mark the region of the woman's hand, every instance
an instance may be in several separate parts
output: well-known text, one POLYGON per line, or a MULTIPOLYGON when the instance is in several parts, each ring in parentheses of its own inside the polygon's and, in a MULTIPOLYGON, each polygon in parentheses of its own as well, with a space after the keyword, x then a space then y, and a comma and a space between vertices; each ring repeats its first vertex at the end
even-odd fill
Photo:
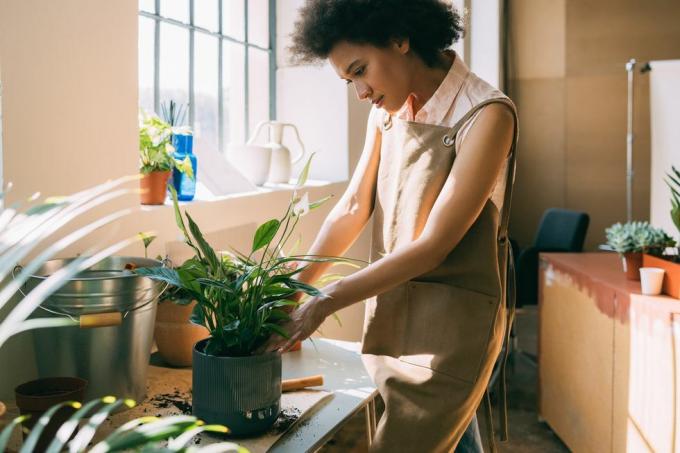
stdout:
POLYGON ((290 313, 290 320, 281 326, 284 331, 288 332, 291 338, 287 339, 278 335, 273 335, 265 347, 266 352, 277 350, 284 352, 290 349, 294 344, 298 340, 302 341, 312 335, 323 322, 329 313, 327 309, 328 305, 328 296, 317 296, 300 305, 290 313))

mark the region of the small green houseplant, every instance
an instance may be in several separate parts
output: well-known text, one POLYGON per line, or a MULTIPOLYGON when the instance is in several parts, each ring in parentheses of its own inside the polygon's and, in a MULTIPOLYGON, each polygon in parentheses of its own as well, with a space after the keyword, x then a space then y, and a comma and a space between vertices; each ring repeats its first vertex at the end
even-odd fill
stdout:
POLYGON ((155 115, 140 111, 139 118, 139 136, 140 170, 142 177, 140 183, 142 204, 163 204, 166 196, 167 183, 173 169, 177 170, 188 175, 193 178, 193 172, 191 161, 187 158, 182 161, 178 161, 173 156, 175 150, 172 144, 172 136, 176 131, 172 126, 155 115))
MULTIPOLYGON (((290 338, 280 325, 290 319, 287 309, 298 304, 294 299, 298 292, 313 296, 322 295, 317 288, 299 281, 294 278, 312 262, 349 262, 343 258, 308 256, 284 256, 283 251, 302 215, 322 204, 328 198, 312 203, 307 203, 307 196, 298 197, 296 191, 283 216, 266 222, 256 229, 250 253, 219 254, 206 242, 199 227, 190 215, 180 211, 175 194, 172 190, 177 225, 196 254, 178 269, 136 269, 140 274, 169 283, 188 292, 197 301, 191 317, 192 322, 206 327, 211 335, 198 343, 193 348, 193 406, 194 414, 210 423, 226 424, 236 435, 250 435, 264 431, 270 427, 278 415, 281 395, 281 356, 279 352, 261 353, 260 349, 275 334, 290 338)), ((298 181, 298 188, 304 184, 309 170, 309 161, 298 181)))
POLYGON ((671 247, 675 245, 675 241, 661 229, 654 227, 645 221, 634 221, 623 224, 616 223, 605 230, 608 245, 613 250, 620 254, 623 259, 623 267, 628 279, 635 280, 639 280, 639 269, 642 264, 642 254, 646 253, 657 256, 661 255, 667 247, 671 247))

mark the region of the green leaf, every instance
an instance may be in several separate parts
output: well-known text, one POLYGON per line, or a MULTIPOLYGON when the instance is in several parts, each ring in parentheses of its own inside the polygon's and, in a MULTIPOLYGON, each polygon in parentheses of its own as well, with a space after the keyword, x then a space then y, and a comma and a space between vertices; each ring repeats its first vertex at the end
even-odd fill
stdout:
POLYGON ((329 195, 317 201, 313 202, 312 201, 309 205, 309 209, 312 210, 322 205, 326 202, 333 197, 333 195, 329 195))
POLYGON ((275 310, 271 310, 267 319, 269 321, 279 321, 283 320, 287 321, 291 319, 289 314, 282 310, 273 309, 275 310))
POLYGON ((279 335, 284 338, 289 339, 291 338, 289 334, 283 328, 276 324, 270 323, 264 323, 263 326, 264 327, 270 330, 275 332, 279 335))
POLYGON ((181 212, 179 208, 178 200, 176 191, 172 185, 168 185, 168 190, 170 191, 173 204, 176 222, 177 225, 182 232, 188 244, 194 248, 195 248, 191 242, 191 239, 185 226, 181 212))
POLYGON ((323 293, 316 288, 308 284, 292 279, 284 283, 293 289, 296 289, 312 296, 318 296, 323 293))
POLYGON ((39 439, 45 428, 49 423, 56 412, 65 407, 69 406, 77 409, 81 407, 80 403, 73 401, 67 401, 51 406, 36 422, 30 433, 26 438, 19 452, 20 453, 29 453, 35 450, 39 439))
POLYGON ((47 448, 45 453, 57 453, 61 452, 64 446, 78 426, 79 422, 83 418, 96 406, 102 402, 102 399, 96 399, 86 403, 79 409, 65 422, 60 426, 54 438, 47 448))
POLYGON ((214 250, 205 239, 197 224, 193 220, 189 214, 185 212, 185 214, 189 223, 189 228, 193 236, 208 262, 215 276, 217 276, 220 268, 220 262, 214 250))
MULTIPOLYGON (((199 425, 186 431, 180 435, 172 439, 168 443, 168 449, 172 451, 183 451, 186 446, 195 436, 204 431, 225 434, 230 431, 227 427, 220 425, 206 425, 198 426, 199 425)), ((231 444, 236 452, 238 451, 236 444, 231 444)), ((225 451, 221 449, 220 451, 225 451)))
POLYGON ((239 319, 235 319, 223 327, 223 331, 229 333, 233 332, 237 330, 240 324, 240 320, 239 319))
POLYGON ((136 427, 127 431, 113 435, 96 445, 89 453, 101 453, 111 451, 128 451, 140 446, 149 445, 156 442, 176 437, 187 431, 192 429, 198 426, 198 420, 192 416, 177 416, 164 417, 156 421, 139 425, 136 427))
POLYGON ((25 214, 29 216, 43 214, 53 209, 61 207, 67 204, 66 202, 57 202, 55 203, 46 203, 34 206, 26 210, 25 214))
POLYGON ((74 439, 70 442, 69 446, 70 452, 76 452, 84 450, 94 436, 98 428, 114 410, 124 405, 129 408, 134 406, 136 404, 131 400, 118 399, 106 405, 100 409, 92 416, 89 419, 85 426, 80 429, 74 439))
POLYGON ((270 244, 270 243, 278 231, 280 225, 280 221, 276 219, 273 219, 261 225, 256 231, 253 242, 252 248, 252 252, 254 252, 270 244))
POLYGON ((307 181, 311 164, 311 162, 315 154, 316 153, 312 153, 309 158, 299 176, 296 184, 296 188, 300 188, 304 186, 304 185, 307 181))
POLYGON ((214 337, 212 337, 207 341, 204 353, 209 354, 207 355, 218 356, 222 355, 223 350, 222 345, 219 340, 214 337))
POLYGON ((0 451, 7 451, 7 445, 15 428, 30 417, 28 414, 23 416, 17 417, 12 420, 0 433, 0 451))
POLYGON ((190 322, 197 325, 201 326, 205 326, 205 317, 204 310, 201 304, 197 303, 194 307, 191 314, 190 318, 190 322))
POLYGON ((162 281, 180 288, 185 288, 185 285, 179 275, 177 270, 165 267, 153 267, 151 268, 136 268, 133 272, 139 275, 147 277, 157 281, 162 281))
POLYGON ((142 240, 145 248, 149 248, 148 247, 156 238, 156 236, 152 234, 144 232, 139 232, 141 233, 137 233, 142 240))

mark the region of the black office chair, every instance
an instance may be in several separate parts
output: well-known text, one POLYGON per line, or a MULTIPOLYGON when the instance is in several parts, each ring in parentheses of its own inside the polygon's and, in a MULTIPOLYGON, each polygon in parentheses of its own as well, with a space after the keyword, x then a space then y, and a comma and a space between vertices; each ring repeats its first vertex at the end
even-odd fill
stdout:
POLYGON ((538 304, 538 252, 582 252, 589 223, 589 217, 587 213, 557 208, 550 208, 545 211, 540 221, 534 242, 531 246, 518 254, 516 268, 516 288, 517 292, 516 307, 538 304))

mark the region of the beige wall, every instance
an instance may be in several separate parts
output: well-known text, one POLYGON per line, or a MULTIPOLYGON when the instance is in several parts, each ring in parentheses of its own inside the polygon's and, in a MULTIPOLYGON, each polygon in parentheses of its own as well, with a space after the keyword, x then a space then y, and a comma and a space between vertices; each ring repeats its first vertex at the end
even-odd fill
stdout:
MULTIPOLYGON (((585 247, 592 250, 604 241, 604 228, 617 221, 626 221, 626 80, 625 64, 631 57, 641 61, 679 57, 680 35, 680 4, 669 0, 640 2, 633 0, 606 0, 595 2, 583 0, 517 0, 510 3, 511 44, 510 95, 518 105, 520 120, 517 178, 510 232, 524 246, 532 242, 541 215, 547 207, 562 207, 589 212, 591 221, 585 247)), ((642 220, 649 219, 650 203, 650 175, 649 84, 647 75, 636 75, 636 101, 633 218, 642 220)))

